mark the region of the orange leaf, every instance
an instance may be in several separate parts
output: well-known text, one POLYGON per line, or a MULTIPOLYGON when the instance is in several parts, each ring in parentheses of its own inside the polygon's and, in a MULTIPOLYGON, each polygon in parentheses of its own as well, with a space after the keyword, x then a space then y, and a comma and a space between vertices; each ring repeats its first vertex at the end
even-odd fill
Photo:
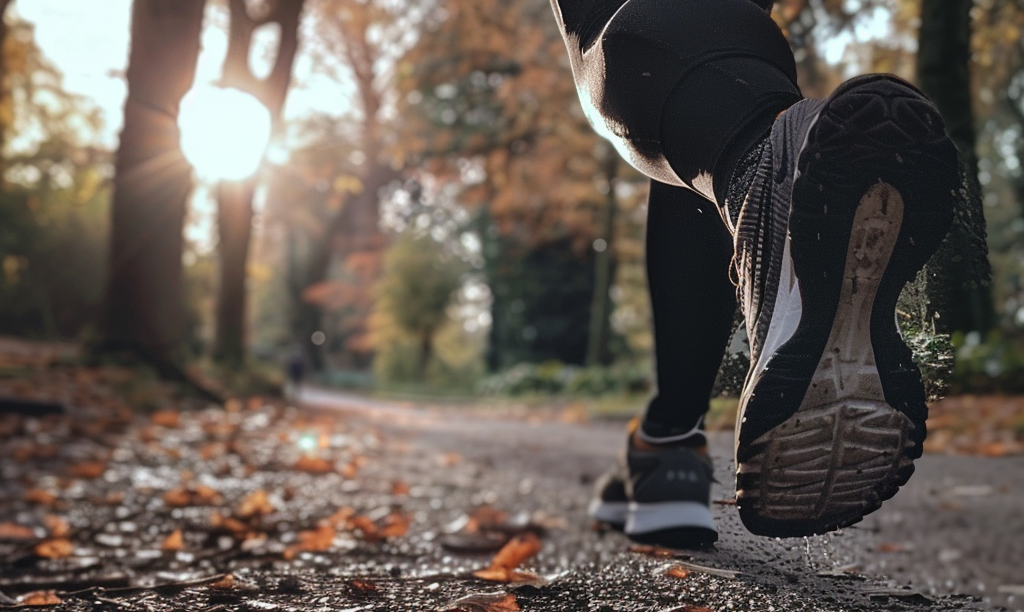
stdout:
POLYGON ((407 533, 411 522, 408 515, 399 511, 393 511, 384 518, 382 526, 380 530, 380 536, 384 538, 395 537, 401 537, 407 533))
POLYGON ((404 496, 409 494, 410 490, 410 486, 406 482, 400 481, 394 481, 392 484, 392 494, 398 496, 404 496))
POLYGON ((235 512, 236 516, 240 518, 247 518, 255 516, 264 516, 274 512, 275 508, 269 501, 267 493, 263 489, 258 489, 242 500, 235 512))
POLYGON ((70 466, 68 470, 71 476, 79 478, 90 479, 100 478, 105 473, 107 466, 106 462, 82 462, 70 466))
POLYGON ((525 532, 515 536, 496 553, 491 563, 491 568, 505 568, 511 570, 516 568, 525 561, 538 553, 541 548, 541 542, 534 532, 525 532))
POLYGON ((168 428, 178 428, 180 424, 180 413, 174 410, 158 410, 151 414, 151 422, 156 425, 168 428))
POLYGON ((229 573, 225 575, 218 580, 209 584, 208 587, 215 589, 230 589, 236 587, 236 581, 234 575, 229 573))
POLYGON ((666 571, 664 575, 670 577, 681 579, 687 578, 690 574, 689 570, 677 565, 674 565, 666 571))
POLYGON ((0 524, 0 540, 30 540, 35 539, 35 532, 29 527, 10 522, 4 522, 0 524))
POLYGON ((74 553, 74 546, 69 540, 61 538, 56 538, 41 542, 35 546, 34 551, 40 557, 53 559, 69 557, 74 553))
POLYGON ((48 530, 51 537, 54 538, 65 538, 70 532, 70 527, 64 519, 55 515, 47 515, 44 519, 44 523, 48 530))
POLYGON ((25 501, 46 506, 51 506, 55 505, 57 501, 57 497, 50 493, 41 489, 32 489, 25 492, 24 497, 25 501))
POLYGON ((18 598, 18 605, 35 607, 42 606, 57 605, 62 603, 62 599, 57 596, 54 590, 48 590, 44 591, 35 591, 26 593, 18 598))
POLYGON ((334 472, 335 468, 332 462, 322 458, 304 455, 298 459, 293 468, 294 470, 315 474, 324 474, 334 472))
POLYGON ((297 543, 287 548, 284 552, 285 559, 291 560, 300 552, 322 552, 330 549, 333 544, 336 534, 335 530, 329 526, 322 526, 314 530, 299 532, 297 543))
POLYGON ((161 546, 161 550, 168 552, 179 551, 183 549, 184 546, 182 530, 176 528, 171 534, 166 537, 161 546))

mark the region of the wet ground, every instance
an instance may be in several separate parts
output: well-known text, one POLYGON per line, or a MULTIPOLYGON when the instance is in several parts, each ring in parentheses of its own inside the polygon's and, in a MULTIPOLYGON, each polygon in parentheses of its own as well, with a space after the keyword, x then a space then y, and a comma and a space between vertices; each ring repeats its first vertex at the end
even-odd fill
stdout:
MULTIPOLYGON (((783 541, 749 536, 740 525, 727 486, 712 493, 722 538, 713 550, 676 553, 632 547, 620 533, 596 531, 584 516, 592 482, 619 450, 621 422, 566 423, 555 413, 492 414, 464 409, 388 404, 327 393, 308 393, 303 410, 259 401, 140 416, 129 413, 116 397, 99 398, 94 390, 119 377, 118 372, 92 372, 77 397, 71 372, 68 414, 46 418, 0 415, 0 607, 44 606, 61 610, 322 610, 441 611, 571 610, 689 612, 740 610, 987 610, 1003 604, 1018 610, 1024 588, 1020 492, 1024 489, 1024 457, 996 459, 928 456, 906 490, 860 526, 835 535, 783 541), (512 544, 540 543, 537 555, 507 553, 512 544), (488 567, 491 581, 472 575, 488 567)), ((730 483, 728 433, 714 439, 718 480, 730 483)))

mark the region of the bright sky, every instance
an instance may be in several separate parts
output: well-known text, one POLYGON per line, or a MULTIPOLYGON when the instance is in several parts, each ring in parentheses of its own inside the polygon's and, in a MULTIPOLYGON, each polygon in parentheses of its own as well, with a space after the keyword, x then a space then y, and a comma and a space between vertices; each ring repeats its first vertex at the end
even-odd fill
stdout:
MULTIPOLYGON (((63 73, 66 90, 90 97, 103 110, 106 120, 105 143, 112 147, 116 146, 126 88, 122 75, 127 65, 130 34, 131 0, 15 0, 9 10, 35 25, 36 41, 43 52, 63 73)), ((295 67, 297 87, 290 91, 286 116, 292 117, 312 111, 338 112, 349 107, 347 89, 320 77, 311 77, 309 62, 300 56, 295 67)), ((197 82, 212 82, 219 76, 220 66, 226 47, 226 34, 207 21, 202 40, 203 49, 197 70, 197 82)))

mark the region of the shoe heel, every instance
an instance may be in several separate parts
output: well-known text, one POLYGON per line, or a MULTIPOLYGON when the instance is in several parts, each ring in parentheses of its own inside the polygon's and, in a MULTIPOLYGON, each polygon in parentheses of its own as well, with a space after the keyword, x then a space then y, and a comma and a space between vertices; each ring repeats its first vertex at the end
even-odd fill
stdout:
POLYGON ((856 523, 897 492, 913 473, 913 462, 922 452, 927 410, 920 375, 896 326, 893 314, 899 293, 935 251, 949 227, 959 177, 955 150, 934 107, 919 91, 892 76, 876 75, 849 81, 822 105, 801 151, 793 187, 789 231, 792 260, 803 306, 799 326, 789 341, 773 354, 752 392, 746 411, 780 415, 778 424, 766 431, 739 428, 737 496, 741 519, 753 533, 778 536, 800 536, 829 531, 856 523))

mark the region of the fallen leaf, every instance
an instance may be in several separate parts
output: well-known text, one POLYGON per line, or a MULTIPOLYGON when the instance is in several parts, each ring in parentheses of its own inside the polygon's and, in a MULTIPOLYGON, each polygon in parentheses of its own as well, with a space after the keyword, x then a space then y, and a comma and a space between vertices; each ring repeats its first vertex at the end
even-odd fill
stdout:
POLYGON ((170 428, 178 428, 180 425, 180 413, 174 410, 159 410, 152 413, 151 418, 151 422, 155 425, 170 428))
POLYGON ((461 462, 463 458, 459 453, 451 452, 440 455, 438 459, 440 464, 443 466, 452 466, 461 462))
POLYGON ((359 598, 367 598, 379 595, 379 590, 374 583, 364 580, 353 579, 346 581, 350 597, 359 598))
POLYGON ((268 495, 263 489, 258 489, 241 501, 234 514, 239 518, 248 518, 258 516, 264 516, 272 513, 277 509, 270 503, 268 495))
POLYGON ((225 574, 225 575, 216 581, 208 584, 209 588, 216 589, 230 589, 236 587, 236 580, 233 574, 225 574))
POLYGON ((47 506, 52 506, 56 504, 58 500, 56 496, 42 489, 30 489, 24 493, 23 499, 27 502, 47 506))
POLYGON ((101 477, 105 472, 107 468, 107 462, 81 462, 69 466, 68 471, 71 476, 78 478, 89 479, 93 479, 101 477))
POLYGON ((391 492, 393 495, 400 496, 405 496, 409 494, 410 490, 410 485, 403 481, 398 480, 392 483, 391 492))
POLYGON ((509 519, 508 513, 500 510, 490 505, 483 505, 477 507, 468 515, 466 523, 461 530, 472 534, 473 533, 505 525, 509 519))
POLYGON ((685 579, 690 575, 690 571, 678 565, 672 565, 664 574, 665 576, 670 577, 681 579, 685 579))
POLYGON ((74 546, 69 540, 61 538, 54 539, 46 540, 36 545, 34 548, 35 553, 40 557, 53 559, 70 557, 74 551, 74 546))
POLYGON ((64 519, 55 515, 47 515, 44 519, 44 524, 48 530, 51 538, 65 538, 70 532, 70 526, 64 519))
POLYGON ((219 493, 211 487, 204 485, 191 485, 179 486, 164 493, 163 500, 167 506, 174 507, 205 506, 221 505, 222 499, 219 493))
POLYGON ((404 536, 408 531, 411 521, 410 517, 405 513, 396 510, 390 513, 383 519, 383 523, 379 531, 379 535, 384 538, 397 537, 404 536))
POLYGON ((23 606, 29 606, 33 607, 42 606, 57 605, 63 603, 63 600, 57 596, 55 590, 47 590, 43 591, 34 591, 21 595, 17 600, 18 605, 23 606))
POLYGON ((903 552, 905 549, 904 545, 899 543, 883 542, 878 547, 878 552, 888 553, 892 553, 903 552))
POLYGON ((532 532, 524 532, 515 536, 496 553, 489 567, 472 573, 476 577, 486 580, 505 582, 533 582, 541 577, 535 574, 524 572, 517 572, 516 568, 528 559, 537 554, 541 548, 541 543, 538 537, 532 532))
POLYGON ((325 474, 337 471, 333 463, 323 458, 303 455, 296 462, 293 467, 294 470, 314 474, 325 474))
POLYGON ((514 595, 507 593, 480 593, 467 596, 457 599, 442 609, 447 611, 470 612, 518 612, 520 608, 514 595))
POLYGON ((184 547, 183 536, 181 529, 176 529, 165 538, 161 546, 161 550, 165 552, 181 551, 184 547))
POLYGON ((10 522, 2 522, 0 525, 0 541, 8 541, 31 540, 36 538, 34 531, 29 527, 10 522))
POLYGON ((283 555, 286 560, 291 560, 295 558, 299 552, 320 552, 328 550, 332 547, 335 538, 337 534, 334 528, 325 525, 313 530, 298 532, 298 542, 289 547, 284 551, 283 555))

